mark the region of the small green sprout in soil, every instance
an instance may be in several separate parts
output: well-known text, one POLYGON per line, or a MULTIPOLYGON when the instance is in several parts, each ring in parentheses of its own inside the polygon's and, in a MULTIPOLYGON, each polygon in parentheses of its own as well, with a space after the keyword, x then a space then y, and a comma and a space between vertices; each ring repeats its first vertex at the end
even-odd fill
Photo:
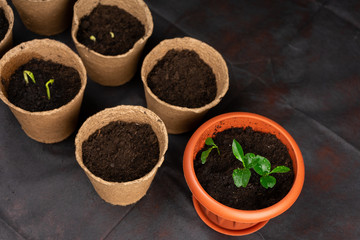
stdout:
POLYGON ((94 42, 96 42, 96 38, 93 34, 92 36, 91 34, 90 39, 91 40, 94 42))
POLYGON ((266 158, 259 155, 255 155, 254 153, 248 153, 244 155, 243 149, 239 143, 234 139, 233 140, 232 147, 233 153, 236 158, 242 162, 244 168, 238 168, 233 171, 233 178, 234 182, 237 187, 246 187, 251 177, 251 173, 250 169, 253 168, 255 172, 261 176, 260 181, 261 185, 266 189, 275 187, 276 182, 275 177, 269 175, 275 173, 285 173, 291 170, 287 167, 283 166, 278 166, 271 171, 271 165, 270 161, 266 158))
POLYGON ((49 84, 53 85, 52 84, 54 83, 54 79, 51 79, 47 82, 46 82, 45 86, 46 88, 48 100, 50 100, 51 97, 50 94, 49 84))
POLYGON ((32 72, 27 70, 24 70, 23 73, 24 80, 26 83, 27 86, 29 83, 29 79, 27 78, 31 77, 30 78, 35 85, 36 83, 34 76, 32 72))
POLYGON ((209 146, 210 146, 210 148, 202 152, 201 157, 202 164, 205 164, 208 156, 209 156, 210 153, 212 149, 216 148, 219 155, 220 155, 220 152, 218 146, 214 143, 213 139, 209 137, 209 138, 206 139, 205 144, 209 146))
POLYGON ((116 35, 112 32, 110 32, 111 39, 112 38, 116 37, 114 36, 116 35))
POLYGON ((243 150, 240 144, 234 139, 232 143, 232 150, 234 155, 242 164, 244 168, 238 168, 234 170, 233 169, 233 174, 232 174, 234 182, 237 187, 246 187, 249 181, 251 176, 251 172, 250 169, 254 167, 255 162, 254 160, 255 154, 251 153, 247 153, 245 156, 243 150))
POLYGON ((273 188, 275 186, 276 182, 276 178, 272 176, 270 176, 270 174, 275 173, 285 173, 290 171, 289 167, 283 166, 278 166, 272 170, 271 169, 271 164, 269 160, 264 157, 258 156, 258 159, 256 164, 254 167, 255 172, 257 172, 260 176, 261 174, 260 182, 263 187, 267 189, 269 188, 273 188))

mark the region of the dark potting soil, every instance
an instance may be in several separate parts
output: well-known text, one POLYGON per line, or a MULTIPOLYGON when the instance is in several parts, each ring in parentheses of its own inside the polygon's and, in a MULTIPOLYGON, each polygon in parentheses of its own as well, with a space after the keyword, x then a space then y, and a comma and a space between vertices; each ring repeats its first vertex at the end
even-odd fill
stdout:
POLYGON ((0 8, 0 41, 4 38, 7 32, 9 27, 9 23, 5 15, 4 10, 0 8))
POLYGON ((77 33, 77 40, 84 45, 100 54, 113 56, 126 53, 132 48, 137 41, 145 35, 145 27, 138 19, 127 12, 126 11, 115 6, 108 6, 99 4, 90 14, 81 18, 78 32, 77 33), (95 36, 95 39, 91 40, 91 36, 95 36))
POLYGON ((217 133, 213 139, 220 151, 220 157, 215 149, 212 150, 205 164, 201 164, 201 152, 209 148, 205 146, 197 155, 194 164, 196 175, 201 185, 208 194, 221 203, 230 207, 243 210, 254 210, 268 207, 280 201, 290 190, 293 184, 294 178, 292 163, 287 147, 273 134, 258 132, 247 126, 247 128, 233 128, 217 133), (251 178, 246 188, 241 187, 239 188, 235 186, 232 176, 233 170, 237 168, 243 168, 242 163, 234 157, 232 150, 232 144, 233 138, 237 140, 243 148, 245 154, 249 152, 257 154, 266 157, 271 163, 271 169, 283 165, 288 167, 292 170, 287 173, 278 173, 270 174, 276 178, 276 185, 272 188, 265 189, 260 183, 260 176, 251 168, 251 178))
POLYGON ((51 61, 47 61, 33 58, 27 63, 19 67, 11 76, 7 90, 8 100, 15 105, 27 111, 34 112, 50 110, 58 108, 70 102, 78 93, 81 87, 81 80, 78 72, 74 68, 62 65, 51 61), (35 83, 28 77, 29 82, 27 85, 24 79, 24 70, 32 72, 35 79, 35 83), (50 79, 54 79, 53 84, 49 84, 50 96, 50 100, 48 99, 47 92, 45 85, 50 79))
POLYGON ((156 135, 149 124, 128 123, 120 121, 116 121, 110 123, 93 133, 82 145, 82 155, 84 165, 95 175, 107 181, 116 182, 125 182, 134 180, 143 177, 152 170, 157 163, 159 158, 159 143, 156 135))
POLYGON ((178 51, 173 49, 168 51, 164 57, 160 59, 148 75, 147 80, 148 85, 152 92, 160 99, 172 105, 191 108, 199 108, 211 102, 215 99, 217 92, 216 79, 211 67, 202 60, 197 53, 191 50, 186 50, 178 51))

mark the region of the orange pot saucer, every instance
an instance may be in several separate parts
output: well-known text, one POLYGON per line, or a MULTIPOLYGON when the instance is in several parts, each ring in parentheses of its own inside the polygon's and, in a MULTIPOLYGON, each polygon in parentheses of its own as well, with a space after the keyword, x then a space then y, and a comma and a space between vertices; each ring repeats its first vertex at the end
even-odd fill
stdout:
POLYGON ((199 216, 205 224, 214 230, 218 232, 226 235, 237 236, 242 236, 251 234, 257 231, 265 226, 269 221, 269 220, 257 223, 257 224, 249 228, 244 229, 240 230, 232 230, 220 227, 220 226, 213 223, 204 213, 201 208, 199 203, 194 196, 192 196, 193 204, 196 211, 199 216))

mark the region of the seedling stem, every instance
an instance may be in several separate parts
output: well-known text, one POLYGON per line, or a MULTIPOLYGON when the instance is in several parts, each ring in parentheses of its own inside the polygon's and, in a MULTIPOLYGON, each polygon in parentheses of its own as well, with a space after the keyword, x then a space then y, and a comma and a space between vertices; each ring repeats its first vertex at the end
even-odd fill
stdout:
POLYGON ((47 82, 46 82, 45 86, 46 88, 48 100, 50 100, 50 93, 49 84, 53 85, 52 84, 54 83, 54 79, 51 79, 47 82))
POLYGON ((24 80, 26 83, 27 86, 29 84, 29 80, 28 77, 30 77, 30 78, 33 82, 35 85, 36 83, 34 76, 32 72, 27 70, 24 70, 23 73, 24 80))

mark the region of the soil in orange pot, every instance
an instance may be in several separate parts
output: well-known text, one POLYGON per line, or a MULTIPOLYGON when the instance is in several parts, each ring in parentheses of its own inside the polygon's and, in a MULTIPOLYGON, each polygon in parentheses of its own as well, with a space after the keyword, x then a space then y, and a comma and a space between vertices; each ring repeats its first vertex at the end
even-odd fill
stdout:
POLYGON ((195 51, 189 50, 185 50, 179 51, 172 49, 161 59, 157 63, 148 75, 147 80, 148 85, 152 92, 160 99, 172 105, 191 108, 199 108, 209 103, 215 99, 217 91, 216 80, 215 76, 210 66, 203 61, 195 51))
POLYGON ((110 123, 93 133, 82 145, 82 155, 84 165, 95 175, 107 181, 116 182, 125 182, 134 180, 143 177, 153 169, 159 160, 159 143, 156 135, 149 124, 129 123, 120 121, 116 121, 110 123))
POLYGON ((0 9, 0 41, 4 38, 7 32, 9 27, 9 24, 8 20, 7 20, 3 9, 0 9))
POLYGON ((206 146, 198 153, 194 162, 195 173, 201 185, 208 194, 221 203, 230 207, 243 210, 255 210, 268 207, 280 201, 290 190, 294 181, 294 176, 291 159, 287 148, 276 136, 272 134, 255 131, 250 127, 244 128, 231 128, 222 132, 218 132, 213 139, 220 151, 220 156, 214 148, 207 159, 205 164, 201 164, 201 153, 210 147, 206 146), (242 187, 236 187, 232 177, 233 170, 237 168, 243 168, 242 163, 236 159, 232 151, 232 144, 233 139, 237 140, 243 148, 245 154, 250 152, 267 158, 271 163, 271 170, 277 166, 288 166, 291 170, 291 172, 270 174, 276 178, 276 185, 272 188, 265 189, 260 183, 260 176, 251 168, 251 178, 246 188, 242 187))
POLYGON ((33 58, 27 63, 19 67, 11 77, 7 90, 8 100, 15 105, 27 111, 34 112, 50 110, 58 108, 68 103, 74 98, 81 88, 81 81, 79 73, 73 68, 56 63, 50 60, 48 61, 33 58), (24 71, 29 71, 33 73, 35 82, 28 76, 28 83, 26 83, 24 76, 24 71), (48 84, 50 98, 49 100, 46 84, 50 79, 54 80, 52 84, 48 84))
POLYGON ((103 5, 99 4, 90 14, 82 18, 81 18, 78 32, 77 33, 77 40, 84 45, 100 54, 113 56, 123 54, 129 51, 138 40, 144 36, 145 32, 145 27, 139 20, 124 10, 114 6, 103 5))

